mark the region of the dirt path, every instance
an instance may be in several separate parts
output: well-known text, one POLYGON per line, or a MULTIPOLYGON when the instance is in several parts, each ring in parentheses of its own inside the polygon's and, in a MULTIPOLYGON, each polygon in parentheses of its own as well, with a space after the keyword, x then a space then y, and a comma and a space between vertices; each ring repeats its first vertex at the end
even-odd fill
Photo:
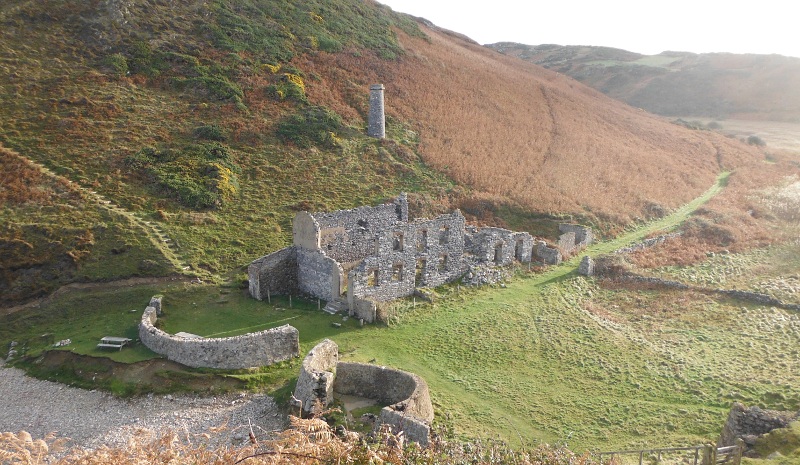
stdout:
POLYGON ((46 303, 55 297, 63 295, 76 290, 95 289, 113 289, 171 282, 187 282, 198 278, 193 278, 183 275, 174 275, 163 277, 137 277, 120 280, 105 282, 71 283, 63 286, 47 296, 23 304, 10 307, 0 308, 0 317, 12 314, 16 312, 30 308, 36 308, 46 303))

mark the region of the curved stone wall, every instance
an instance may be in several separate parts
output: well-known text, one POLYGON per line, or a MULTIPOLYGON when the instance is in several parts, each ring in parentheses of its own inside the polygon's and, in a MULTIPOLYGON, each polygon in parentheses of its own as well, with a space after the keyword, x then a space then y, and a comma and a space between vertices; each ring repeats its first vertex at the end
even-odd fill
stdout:
POLYGON ((249 334, 225 338, 194 338, 172 335, 153 326, 157 320, 156 307, 148 306, 143 314, 139 329, 139 336, 142 343, 151 350, 173 361, 192 367, 227 369, 237 369, 266 366, 299 356, 299 333, 297 329, 289 325, 249 334))
POLYGON ((302 408, 305 413, 312 413, 318 401, 321 406, 328 406, 333 401, 333 390, 334 374, 338 360, 338 345, 329 339, 325 339, 311 350, 304 359, 302 365, 294 393, 294 397, 302 403, 302 408))
POLYGON ((326 339, 312 349, 303 361, 294 396, 303 403, 303 408, 306 413, 310 413, 318 402, 323 406, 330 404, 335 394, 350 395, 374 399, 383 404, 390 404, 383 408, 376 424, 376 428, 383 424, 389 425, 394 433, 403 433, 407 439, 417 442, 424 446, 428 444, 430 432, 430 422, 435 418, 427 384, 422 378, 412 373, 370 364, 342 362, 338 362, 338 347, 333 341, 326 339))

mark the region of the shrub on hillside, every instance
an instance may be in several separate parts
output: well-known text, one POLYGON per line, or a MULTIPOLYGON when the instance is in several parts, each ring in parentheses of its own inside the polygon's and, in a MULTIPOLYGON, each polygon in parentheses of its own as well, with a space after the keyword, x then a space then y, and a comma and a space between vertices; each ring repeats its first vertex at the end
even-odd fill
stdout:
POLYGON ((746 140, 747 144, 756 146, 761 147, 767 146, 766 145, 765 141, 758 136, 754 135, 750 135, 746 140))
POLYGON ((241 171, 231 158, 228 148, 218 142, 185 146, 182 150, 145 148, 125 160, 128 165, 156 181, 159 186, 175 196, 178 201, 188 207, 200 209, 217 207, 236 196, 239 188, 237 174, 241 171))
POLYGON ((313 146, 328 148, 334 148, 338 146, 340 137, 347 130, 338 114, 326 108, 317 106, 304 107, 300 112, 286 118, 278 124, 277 136, 284 142, 290 142, 302 148, 309 148, 313 146))
POLYGON ((198 127, 194 129, 193 134, 196 138, 210 141, 214 141, 221 142, 227 140, 222 130, 218 125, 214 124, 204 125, 198 127))

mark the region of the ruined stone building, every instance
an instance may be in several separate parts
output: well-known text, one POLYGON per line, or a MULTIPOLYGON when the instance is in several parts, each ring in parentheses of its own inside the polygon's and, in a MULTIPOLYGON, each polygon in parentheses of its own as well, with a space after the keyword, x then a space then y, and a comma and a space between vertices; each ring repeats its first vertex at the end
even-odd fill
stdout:
POLYGON ((528 233, 490 227, 467 227, 464 216, 458 211, 431 219, 409 220, 406 194, 387 204, 332 212, 315 213, 299 212, 293 222, 293 245, 252 262, 248 269, 250 295, 260 300, 279 294, 305 294, 327 301, 329 310, 347 309, 350 315, 372 322, 375 318, 376 303, 412 295, 417 288, 438 286, 459 279, 471 266, 482 265, 507 266, 513 261, 530 262, 532 258, 533 239, 528 233))

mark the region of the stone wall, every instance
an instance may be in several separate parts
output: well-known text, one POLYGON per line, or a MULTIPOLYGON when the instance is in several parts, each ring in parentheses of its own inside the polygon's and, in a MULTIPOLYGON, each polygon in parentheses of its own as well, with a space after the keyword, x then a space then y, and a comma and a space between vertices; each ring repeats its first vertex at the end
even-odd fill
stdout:
POLYGON ((329 406, 333 400, 333 389, 335 372, 338 361, 338 346, 331 340, 325 339, 311 350, 304 359, 301 368, 293 396, 300 401, 305 414, 316 413, 315 408, 329 406))
POLYGON ((253 261, 248 267, 249 291, 250 295, 259 300, 267 299, 268 295, 289 294, 298 294, 297 265, 297 247, 288 247, 253 261))
POLYGON ((789 412, 769 410, 763 410, 756 406, 749 408, 739 403, 735 403, 732 407, 717 444, 718 447, 733 446, 737 438, 741 438, 748 448, 752 448, 759 436, 766 434, 775 429, 788 427, 790 422, 800 419, 800 412, 789 412))
POLYGON ((558 248, 550 247, 543 241, 537 241, 533 249, 533 256, 546 265, 557 265, 561 263, 563 259, 563 256, 558 248))
POLYGON ((372 323, 378 320, 378 311, 376 303, 373 301, 352 296, 348 293, 348 301, 349 315, 357 319, 362 320, 366 323, 372 323))
POLYGON ((335 393, 364 397, 377 400, 382 404, 391 404, 381 410, 378 423, 390 425, 395 434, 402 431, 409 440, 417 442, 424 446, 427 446, 430 429, 429 423, 433 420, 434 414, 427 385, 423 379, 411 373, 369 364, 339 362, 337 366, 333 389, 335 393))
POLYGON ((389 425, 395 433, 403 432, 406 438, 426 446, 429 440, 430 426, 434 413, 427 385, 423 379, 411 373, 370 364, 338 362, 338 347, 334 342, 326 339, 311 350, 303 362, 294 396, 302 402, 304 411, 308 413, 312 411, 315 405, 327 406, 331 403, 333 396, 337 394, 357 396, 377 400, 380 404, 390 404, 383 408, 376 424, 376 429, 383 424, 389 425))
POLYGON ((374 207, 367 206, 333 212, 310 214, 319 227, 319 242, 321 250, 325 251, 328 256, 341 263, 357 262, 375 253, 376 241, 379 234, 401 222, 408 222, 408 208, 406 196, 401 194, 395 202, 374 207))
POLYGON ((466 270, 466 266, 464 262, 465 244, 465 231, 466 221, 460 211, 457 210, 450 214, 441 215, 434 219, 420 219, 413 222, 410 227, 414 242, 410 243, 413 254, 415 280, 417 287, 435 287, 458 279, 466 270))
POLYGON ((340 264, 336 261, 330 258, 322 250, 310 250, 298 247, 296 255, 297 259, 296 272, 298 276, 298 287, 300 291, 308 295, 324 300, 329 301, 339 298, 345 288, 342 287, 345 275, 340 264))
POLYGON ((398 223, 378 234, 373 255, 368 256, 357 266, 348 273, 348 302, 352 304, 358 298, 381 302, 412 295, 416 287, 431 287, 455 280, 464 273, 464 233, 465 221, 461 212, 457 211, 452 214, 443 215, 431 220, 425 219, 407 223, 398 223))
POLYGON ((631 253, 660 245, 672 238, 678 237, 683 234, 680 232, 676 232, 647 239, 633 245, 621 248, 613 252, 616 254, 626 254, 631 253))
POLYGON ((568 257, 574 255, 581 250, 585 248, 594 241, 594 235, 591 229, 580 225, 570 224, 559 224, 559 230, 562 234, 559 236, 558 245, 564 257, 568 257))
POLYGON ((139 327, 139 338, 146 347, 170 360, 195 368, 239 369, 266 366, 299 356, 299 334, 297 329, 289 325, 239 336, 224 338, 199 338, 183 337, 169 334, 155 327, 157 319, 156 308, 148 306, 143 314, 139 327))
POLYGON ((531 261, 533 240, 530 234, 522 232, 518 233, 506 229, 490 227, 478 228, 467 228, 465 239, 465 247, 468 252, 475 257, 478 263, 491 263, 498 266, 508 266, 515 260, 526 263, 531 261))

